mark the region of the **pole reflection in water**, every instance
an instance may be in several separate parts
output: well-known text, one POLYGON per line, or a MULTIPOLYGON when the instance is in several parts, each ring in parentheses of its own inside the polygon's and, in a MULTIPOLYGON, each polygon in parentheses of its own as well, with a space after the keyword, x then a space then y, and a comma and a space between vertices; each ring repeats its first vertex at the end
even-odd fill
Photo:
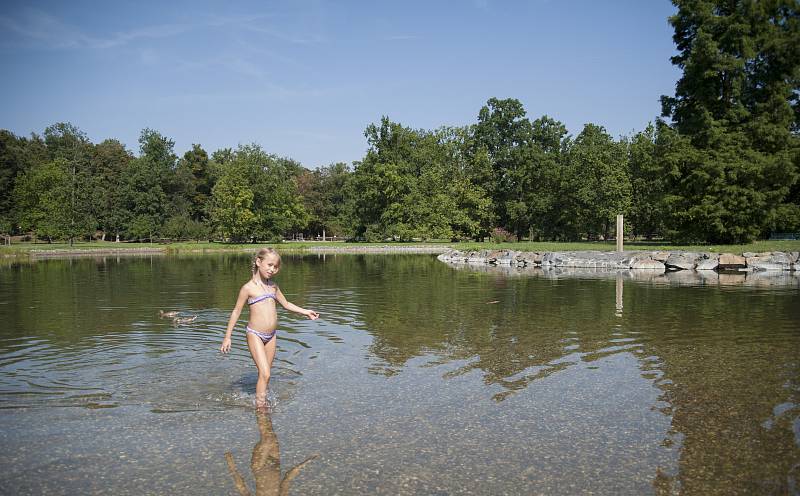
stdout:
POLYGON ((621 273, 617 273, 616 278, 616 288, 615 292, 616 300, 616 306, 615 304, 616 311, 615 313, 617 317, 622 317, 623 311, 623 276, 621 273))
MULTIPOLYGON (((280 450, 277 437, 273 429, 270 414, 257 410, 256 415, 260 438, 253 449, 250 466, 255 482, 255 496, 276 495, 288 495, 291 483, 306 465, 319 456, 318 454, 311 455, 302 462, 293 467, 281 478, 280 450)), ((232 477, 237 491, 243 496, 248 496, 252 495, 242 476, 237 469, 231 452, 226 452, 225 456, 229 471, 232 477)))

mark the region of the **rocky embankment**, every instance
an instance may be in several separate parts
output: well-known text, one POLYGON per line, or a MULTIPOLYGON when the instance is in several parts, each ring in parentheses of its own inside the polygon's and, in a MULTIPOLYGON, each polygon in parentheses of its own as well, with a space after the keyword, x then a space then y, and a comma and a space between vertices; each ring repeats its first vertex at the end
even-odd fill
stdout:
POLYGON ((725 253, 671 251, 635 251, 613 252, 588 251, 570 252, 527 252, 508 250, 487 250, 467 252, 450 250, 438 256, 439 260, 452 264, 491 265, 547 269, 556 268, 584 268, 614 270, 650 270, 663 272, 684 270, 705 271, 794 271, 800 268, 800 252, 788 252, 744 253, 740 255, 725 253))

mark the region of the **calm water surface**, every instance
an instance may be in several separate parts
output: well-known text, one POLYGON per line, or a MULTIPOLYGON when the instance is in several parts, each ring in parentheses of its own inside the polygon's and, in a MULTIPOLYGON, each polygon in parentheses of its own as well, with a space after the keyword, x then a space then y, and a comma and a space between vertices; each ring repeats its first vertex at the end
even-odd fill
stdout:
POLYGON ((272 413, 258 416, 252 407, 256 375, 240 327, 230 355, 217 352, 239 286, 248 278, 248 256, 205 257, 107 258, 45 261, 0 267, 0 494, 245 494, 277 494, 285 489, 300 494, 800 494, 800 291, 796 282, 763 287, 663 283, 611 277, 542 277, 455 269, 428 256, 357 255, 286 257, 278 281, 289 300, 323 314, 314 323, 283 311, 271 391, 272 413), (198 316, 191 324, 177 326, 158 315, 160 308, 198 316))

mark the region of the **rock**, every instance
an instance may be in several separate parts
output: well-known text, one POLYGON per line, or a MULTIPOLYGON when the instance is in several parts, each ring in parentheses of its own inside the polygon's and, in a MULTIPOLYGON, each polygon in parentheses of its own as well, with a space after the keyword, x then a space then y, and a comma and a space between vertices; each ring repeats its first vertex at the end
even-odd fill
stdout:
POLYGON ((774 252, 775 253, 763 254, 759 254, 758 256, 746 257, 747 267, 757 271, 773 270, 780 271, 792 269, 792 264, 789 257, 786 253, 774 252))
POLYGON ((459 260, 465 258, 463 253, 457 250, 449 250, 437 256, 437 259, 444 262, 454 262, 459 260))
POLYGON ((523 260, 526 265, 541 265, 542 263, 543 254, 536 252, 520 252, 516 259, 523 260))
POLYGON ((511 250, 485 250, 465 252, 451 249, 437 256, 439 260, 453 264, 488 265, 500 265, 515 268, 581 268, 607 270, 685 270, 712 271, 716 269, 747 271, 793 271, 800 268, 800 252, 785 253, 781 252, 747 253, 743 256, 726 253, 719 255, 712 253, 674 252, 609 252, 591 251, 569 252, 522 252, 511 250))
POLYGON ((494 250, 486 252, 482 252, 480 253, 485 253, 485 257, 488 263, 492 264, 496 263, 498 257, 501 257, 503 254, 503 252, 498 250, 494 250))
POLYGON ((630 268, 634 270, 659 270, 663 272, 666 268, 664 264, 660 261, 654 260, 650 258, 636 260, 631 264, 630 268))
POLYGON ((658 261, 664 263, 669 257, 671 255, 670 252, 662 251, 658 251, 660 252, 655 252, 651 254, 651 258, 656 261, 658 261))
POLYGON ((690 270, 694 269, 698 260, 702 258, 702 254, 691 252, 672 252, 664 263, 667 269, 678 270, 690 270))
POLYGON ((728 253, 724 253, 719 256, 718 267, 720 269, 729 269, 733 270, 746 268, 747 264, 745 257, 732 254, 728 253))
POLYGON ((556 266, 562 262, 563 253, 555 252, 547 252, 542 258, 542 266, 556 266))
POLYGON ((511 250, 507 250, 502 257, 498 259, 498 263, 501 263, 505 265, 516 265, 520 252, 511 250))
POLYGON ((716 255, 710 255, 709 258, 704 258, 698 261, 696 265, 695 270, 702 271, 711 271, 715 270, 719 266, 719 262, 716 255))
POLYGON ((543 267, 547 264, 551 267, 572 267, 579 268, 612 269, 616 270, 623 269, 628 269, 630 265, 631 252, 609 252, 588 251, 584 252, 562 252, 545 254, 542 260, 543 267))
POLYGON ((467 258, 466 257, 465 262, 471 264, 487 264, 489 263, 487 258, 483 257, 473 256, 471 256, 467 258))

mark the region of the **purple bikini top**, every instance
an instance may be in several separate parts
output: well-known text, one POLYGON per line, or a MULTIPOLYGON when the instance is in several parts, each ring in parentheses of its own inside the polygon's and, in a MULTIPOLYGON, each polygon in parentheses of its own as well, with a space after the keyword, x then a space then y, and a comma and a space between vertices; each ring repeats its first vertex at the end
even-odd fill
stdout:
MULTIPOLYGON (((274 292, 268 293, 266 292, 262 294, 255 297, 249 298, 247 301, 248 305, 252 305, 259 302, 263 301, 269 298, 276 300, 277 289, 275 284, 268 284, 267 286, 276 288, 274 292)), ((263 288, 266 290, 266 287, 263 288)))
POLYGON ((276 299, 276 294, 274 293, 267 293, 251 298, 250 297, 247 301, 248 305, 252 305, 259 302, 269 298, 276 299))

